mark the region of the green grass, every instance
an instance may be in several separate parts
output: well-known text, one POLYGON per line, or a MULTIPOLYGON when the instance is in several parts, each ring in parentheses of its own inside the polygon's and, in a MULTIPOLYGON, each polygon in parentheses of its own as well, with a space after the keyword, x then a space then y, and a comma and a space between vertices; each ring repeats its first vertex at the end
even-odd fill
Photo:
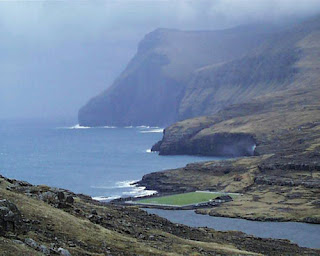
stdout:
POLYGON ((167 196, 150 198, 137 201, 138 203, 149 204, 168 205, 177 206, 181 206, 199 203, 204 202, 206 202, 219 196, 223 195, 223 193, 198 192, 189 192, 191 193, 186 193, 167 196))

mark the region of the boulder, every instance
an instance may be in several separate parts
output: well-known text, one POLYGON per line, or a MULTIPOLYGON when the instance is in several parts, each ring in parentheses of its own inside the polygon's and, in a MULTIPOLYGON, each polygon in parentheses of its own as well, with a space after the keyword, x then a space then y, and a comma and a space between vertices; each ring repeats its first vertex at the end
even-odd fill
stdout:
POLYGON ((40 248, 39 244, 37 242, 30 238, 26 238, 24 242, 25 242, 25 244, 36 250, 39 250, 40 248))
POLYGON ((60 247, 58 250, 58 253, 59 251, 60 255, 65 256, 71 256, 70 252, 69 251, 65 249, 60 247))
POLYGON ((19 233, 22 229, 23 224, 21 214, 16 205, 9 201, 10 200, 2 199, 4 200, 0 200, 0 235, 5 235, 6 231, 7 232, 19 233))
POLYGON ((65 203, 72 204, 74 203, 74 198, 73 197, 69 195, 70 196, 67 196, 65 201, 67 202, 65 203))

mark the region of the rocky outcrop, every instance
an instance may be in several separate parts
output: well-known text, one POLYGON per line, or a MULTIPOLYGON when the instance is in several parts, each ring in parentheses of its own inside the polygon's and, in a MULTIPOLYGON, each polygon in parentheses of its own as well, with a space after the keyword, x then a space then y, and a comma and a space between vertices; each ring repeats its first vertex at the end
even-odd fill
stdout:
POLYGON ((255 176, 254 182, 257 184, 278 185, 279 186, 287 186, 292 187, 303 186, 307 188, 320 188, 320 181, 319 179, 303 181, 304 180, 288 178, 276 176, 257 176, 256 178, 255 176))
POLYGON ((4 236, 7 232, 18 233, 22 231, 23 223, 21 214, 16 205, 9 201, 10 200, 2 199, 4 200, 0 200, 0 236, 4 236))
POLYGON ((163 140, 152 147, 152 151, 159 151, 160 155, 194 155, 215 156, 230 157, 249 156, 253 156, 255 153, 256 142, 254 138, 251 134, 241 133, 215 133, 202 136, 194 136, 187 139, 183 137, 177 141, 173 139, 165 133, 163 140))
POLYGON ((40 200, 50 204, 58 208, 67 208, 71 206, 74 202, 74 198, 75 194, 67 190, 52 187, 44 186, 35 186, 27 182, 15 180, 16 179, 5 179, 10 183, 7 187, 7 190, 19 192, 31 197, 36 198, 40 200))

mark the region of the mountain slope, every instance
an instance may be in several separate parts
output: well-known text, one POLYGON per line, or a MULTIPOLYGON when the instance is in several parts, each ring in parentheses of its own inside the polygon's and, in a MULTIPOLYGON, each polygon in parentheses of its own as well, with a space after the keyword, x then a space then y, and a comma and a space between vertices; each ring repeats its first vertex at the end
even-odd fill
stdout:
POLYGON ((213 114, 230 105, 247 101, 257 96, 263 95, 288 88, 293 85, 293 82, 300 79, 305 73, 304 64, 300 60, 307 54, 311 55, 309 47, 305 45, 304 40, 312 40, 320 31, 320 18, 316 17, 292 28, 276 33, 269 38, 260 46, 242 58, 220 65, 212 65, 199 69, 195 74, 189 83, 179 108, 179 120, 202 115, 208 115, 213 114))
POLYGON ((185 89, 195 70, 204 66, 228 62, 247 54, 251 50, 261 44, 275 28, 262 26, 246 26, 232 29, 217 31, 183 31, 164 29, 158 29, 146 36, 139 45, 137 53, 124 71, 109 89, 89 101, 79 112, 79 124, 93 126, 110 125, 117 125, 121 126, 146 124, 151 125, 167 125, 178 120, 179 103, 184 96, 185 89))
MULTIPOLYGON (((262 53, 268 53, 272 54, 280 52, 285 56, 283 60, 270 62, 269 65, 261 65, 257 68, 251 70, 245 65, 239 65, 239 69, 247 70, 245 78, 241 79, 247 81, 242 87, 247 86, 251 87, 249 82, 251 77, 255 77, 255 81, 261 80, 266 87, 264 96, 252 97, 249 101, 245 94, 241 100, 241 93, 230 93, 225 97, 235 98, 238 102, 237 94, 242 102, 247 98, 246 102, 233 105, 230 103, 219 112, 211 116, 182 121, 166 129, 162 142, 156 145, 155 149, 159 150, 161 154, 176 154, 237 155, 253 155, 252 147, 257 143, 257 152, 264 154, 275 152, 274 146, 279 145, 280 138, 285 139, 285 134, 294 133, 286 138, 292 143, 294 139, 298 140, 301 135, 298 131, 300 126, 309 126, 308 122, 318 124, 320 120, 319 104, 320 90, 320 18, 310 21, 288 32, 286 37, 282 37, 280 41, 276 41, 262 53), (235 142, 229 141, 230 136, 246 136, 245 144, 238 148, 240 152, 226 152, 220 147, 212 149, 212 144, 230 144, 230 148, 234 148, 235 142), (273 74, 278 82, 283 79, 283 84, 278 86, 283 90, 267 93, 273 80, 264 78, 262 71, 266 68, 273 74), (288 71, 288 74, 279 73, 278 70, 282 65, 282 61, 289 65, 283 65, 288 71), (297 51, 299 58, 295 57, 293 62, 287 58, 297 51), (286 55, 282 52, 292 53, 286 55), (255 142, 249 138, 254 138, 255 142)), ((206 111, 216 111, 208 102, 206 111)), ((282 146, 289 150, 285 145, 290 143, 286 140, 282 146)), ((310 132, 309 137, 317 135, 310 132)), ((237 82, 232 85, 237 89, 237 82)), ((202 90, 200 84, 198 90, 202 90)))
MULTIPOLYGON (((293 42, 296 49, 299 53, 299 58, 294 64, 295 72, 292 80, 288 79, 285 86, 280 91, 267 93, 244 102, 227 106, 213 115, 193 118, 176 123, 165 129, 163 139, 154 146, 152 150, 159 151, 161 155, 188 154, 219 156, 251 156, 246 158, 191 164, 181 168, 148 174, 143 177, 139 184, 153 190, 167 193, 171 191, 180 192, 203 190, 231 192, 237 192, 244 195, 233 201, 218 207, 198 210, 199 213, 219 216, 266 221, 300 221, 320 224, 320 206, 319 202, 320 184, 320 55, 320 33, 319 28, 320 20, 314 19, 308 28, 305 23, 301 30, 297 28, 296 41, 292 33, 286 42, 293 42), (300 31, 308 32, 301 37, 300 31)), ((280 45, 276 44, 267 51, 276 52, 280 45)), ((255 68, 249 76, 255 76, 255 68)))

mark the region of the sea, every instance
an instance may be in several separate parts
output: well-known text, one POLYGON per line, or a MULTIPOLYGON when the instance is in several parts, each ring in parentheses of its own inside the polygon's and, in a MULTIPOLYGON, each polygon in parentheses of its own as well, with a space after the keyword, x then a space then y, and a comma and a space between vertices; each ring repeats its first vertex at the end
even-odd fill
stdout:
POLYGON ((94 128, 80 126, 76 124, 45 121, 16 120, 14 121, 0 121, 0 174, 7 177, 26 181, 36 185, 41 184, 67 189, 77 193, 87 194, 98 200, 107 201, 121 197, 133 196, 137 197, 152 194, 156 191, 149 191, 142 187, 138 187, 132 184, 141 179, 145 174, 184 166, 189 163, 218 159, 221 158, 189 156, 160 156, 150 150, 153 144, 162 139, 163 127, 140 126, 120 127, 109 126, 94 128))
MULTIPOLYGON (((142 187, 138 187, 133 184, 142 178, 144 174, 169 169, 182 167, 189 163, 213 160, 221 160, 222 158, 190 156, 160 156, 156 153, 151 152, 151 146, 162 138, 163 128, 144 126, 116 127, 110 126, 95 128, 83 127, 73 123, 49 121, 21 120, 0 121, 0 174, 7 177, 26 181, 36 185, 41 184, 67 189, 77 193, 87 194, 100 201, 109 201, 116 198, 132 196, 137 197, 154 194, 155 191, 146 190, 142 187)), ((276 223, 249 221, 240 219, 225 218, 199 215, 191 211, 170 211, 155 209, 147 209, 148 213, 153 213, 166 218, 174 222, 196 227, 206 226, 220 230, 236 230, 260 237, 278 238, 287 239, 302 246, 314 248, 320 248, 320 230, 319 225, 292 222, 284 223, 276 223)))

